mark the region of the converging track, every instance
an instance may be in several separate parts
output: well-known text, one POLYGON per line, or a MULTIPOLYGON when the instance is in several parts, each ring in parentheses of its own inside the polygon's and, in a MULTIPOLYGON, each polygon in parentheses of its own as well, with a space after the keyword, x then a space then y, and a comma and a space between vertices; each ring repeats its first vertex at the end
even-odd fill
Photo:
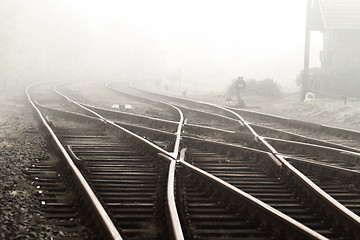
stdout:
POLYGON ((100 86, 95 82, 96 90, 91 89, 91 84, 39 83, 28 87, 27 94, 37 116, 44 126, 59 157, 60 162, 55 174, 65 176, 62 180, 78 203, 74 206, 83 205, 83 218, 90 218, 98 237, 112 239, 359 239, 360 234, 359 153, 356 144, 339 144, 301 134, 250 123, 240 110, 163 95, 129 87, 116 82, 100 86))

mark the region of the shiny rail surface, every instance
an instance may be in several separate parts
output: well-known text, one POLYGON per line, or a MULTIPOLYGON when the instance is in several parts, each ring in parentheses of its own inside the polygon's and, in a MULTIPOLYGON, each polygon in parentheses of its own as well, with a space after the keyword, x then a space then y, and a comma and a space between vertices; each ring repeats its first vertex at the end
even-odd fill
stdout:
MULTIPOLYGON (((71 102, 80 108, 84 109, 89 112, 94 116, 99 118, 97 119, 93 117, 87 117, 83 115, 75 113, 67 112, 62 111, 58 109, 52 109, 45 107, 47 111, 54 111, 58 116, 71 115, 72 118, 82 118, 86 121, 83 122, 92 121, 98 121, 104 124, 112 125, 111 127, 126 133, 137 142, 143 145, 148 145, 143 148, 148 149, 153 152, 159 153, 160 152, 165 155, 169 158, 173 159, 172 156, 173 154, 163 150, 158 147, 150 142, 142 138, 106 119, 97 113, 82 106, 61 93, 55 88, 55 92, 56 92, 64 98, 70 102, 71 102)), ((93 141, 100 138, 100 140, 105 139, 97 134, 92 137, 87 134, 83 135, 85 136, 80 136, 80 139, 75 141, 73 140, 67 143, 68 149, 71 155, 77 162, 82 169, 82 171, 85 171, 89 165, 85 162, 83 157, 81 157, 81 153, 85 147, 77 145, 77 141, 83 141, 90 137, 90 140, 93 141), (82 151, 79 154, 79 146, 82 151)), ((69 136, 78 130, 76 129, 71 129, 68 131, 65 129, 58 129, 63 141, 68 141, 73 137, 69 136), (63 134, 65 130, 65 136, 63 134)), ((181 232, 173 232, 177 239, 181 239, 181 232)), ((176 134, 180 136, 181 127, 179 127, 176 134)), ((176 208, 171 210, 171 212, 176 212, 176 208)), ((177 227, 173 229, 177 231, 180 229, 177 227)), ((91 133, 91 130, 87 130, 86 133, 91 133)), ((106 147, 107 146, 112 143, 105 143, 106 147)), ((171 199, 167 202, 171 203, 171 199)), ((175 206, 174 202, 171 206, 175 206)), ((151 174, 155 176, 158 174, 151 174)), ((89 173, 85 175, 89 176, 89 173)), ((105 199, 102 196, 101 199, 105 199)), ((163 216, 161 219, 165 219, 163 216)), ((175 221, 174 217, 172 219, 175 221)), ((177 224, 172 224, 175 226, 177 224)), ((171 189, 171 186, 168 187, 171 189)))
POLYGON ((35 84, 26 87, 26 94, 29 101, 43 124, 50 135, 52 139, 60 150, 68 165, 73 175, 75 182, 81 190, 84 195, 86 200, 93 210, 92 212, 94 213, 98 221, 101 225, 102 229, 107 237, 111 239, 123 239, 108 215, 102 205, 81 173, 74 163, 73 161, 48 123, 34 102, 29 94, 29 89, 35 84))
MULTIPOLYGON (((327 239, 327 238, 308 228, 306 226, 291 218, 254 197, 250 195, 231 184, 211 174, 206 171, 186 162, 184 159, 180 159, 180 163, 183 167, 197 175, 210 181, 219 186, 227 193, 222 192, 223 198, 227 195, 231 196, 229 200, 234 202, 239 201, 240 206, 237 207, 243 208, 242 211, 248 208, 251 208, 246 211, 250 211, 250 219, 258 214, 260 218, 263 221, 270 217, 271 221, 276 221, 271 224, 272 226, 268 228, 268 230, 277 229, 280 225, 281 230, 277 230, 279 235, 276 237, 279 238, 281 234, 285 234, 289 239, 293 239, 299 236, 309 239, 327 239), (282 230, 285 233, 281 233, 282 230)), ((222 223, 217 223, 220 225, 222 223)))
MULTIPOLYGON (((321 179, 317 178, 316 174, 323 171, 337 172, 338 176, 345 176, 353 180, 358 178, 354 178, 351 171, 340 166, 331 168, 323 163, 316 163, 278 150, 279 146, 275 143, 285 141, 258 134, 256 126, 252 125, 236 112, 217 105, 166 96, 166 103, 160 99, 161 105, 166 105, 173 116, 178 115, 178 119, 161 119, 105 109, 100 107, 74 101, 64 94, 58 86, 53 89, 60 97, 75 106, 66 111, 45 106, 38 105, 38 107, 59 116, 67 115, 74 119, 81 119, 85 122, 97 122, 118 136, 125 136, 137 145, 142 146, 146 156, 159 160, 157 170, 145 175, 149 177, 156 175, 161 176, 160 186, 166 186, 166 197, 160 194, 161 202, 166 202, 166 211, 157 210, 164 222, 167 215, 170 220, 169 232, 164 235, 157 235, 163 237, 170 233, 174 239, 189 239, 201 237, 205 239, 231 238, 288 239, 320 239, 332 238, 337 239, 359 236, 359 217, 357 213, 357 195, 339 191, 339 187, 334 189, 324 185, 321 179), (244 176, 253 174, 274 179, 274 184, 291 184, 288 191, 309 204, 311 211, 299 207, 299 203, 287 203, 294 206, 287 208, 280 203, 273 203, 267 198, 277 193, 252 189, 239 183, 244 176), (237 128, 228 128, 224 125, 203 126, 201 118, 212 118, 219 123, 225 122, 237 128), (254 157, 262 163, 258 166, 253 164, 246 173, 241 170, 254 157), (160 140, 174 138, 169 149, 156 145, 160 140), (195 117, 200 121, 191 123, 185 119, 190 115, 195 117), (217 221, 221 216, 228 220, 221 222, 217 221), (234 156, 241 156, 241 161, 235 161, 234 156), (186 154, 184 149, 180 151, 180 145, 187 147, 186 154), (342 197, 353 198, 346 202, 342 197), (260 169, 266 165, 265 171, 260 169), (75 108, 77 113, 72 112, 75 108), (203 140, 209 138, 213 140, 203 140)), ((67 153, 90 179, 95 179, 104 173, 109 175, 103 179, 112 184, 104 187, 101 182, 96 182, 96 191, 102 199, 111 199, 117 196, 125 197, 138 194, 127 190, 123 194, 113 192, 113 188, 119 183, 112 182, 110 174, 119 179, 127 176, 124 171, 129 160, 114 162, 105 162, 105 152, 119 156, 122 146, 117 146, 104 135, 83 136, 79 133, 81 141, 88 138, 92 141, 105 141, 93 150, 87 151, 73 140, 67 143, 67 153)), ((111 204, 111 200, 105 208, 118 211, 116 222, 123 221, 127 218, 120 214, 117 204, 111 204)), ((129 237, 137 237, 135 227, 125 228, 120 227, 122 233, 129 237)), ((72 138, 68 135, 77 129, 73 129, 60 134, 65 142, 72 138)), ((144 95, 136 97, 140 101, 150 101, 157 105, 158 99, 148 99, 144 95)), ((139 169, 133 166, 131 171, 140 176, 139 169)), ((288 196, 283 187, 278 196, 288 196)), ((114 87, 111 91, 123 94, 114 87)), ((339 154, 343 154, 348 150, 342 149, 339 154)), ((308 147, 316 145, 314 141, 308 147)), ((332 147, 320 146, 324 149, 332 147)), ((156 94, 159 99, 163 96, 156 94)), ((128 97, 135 97, 131 93, 128 97)))
POLYGON ((301 121, 283 117, 242 109, 228 108, 244 116, 251 124, 263 127, 266 127, 274 130, 278 130, 294 134, 302 135, 304 137, 310 138, 314 138, 318 139, 322 141, 329 142, 326 144, 333 144, 333 147, 339 148, 343 148, 350 151, 360 151, 360 145, 358 140, 360 136, 360 132, 352 130, 336 127, 320 124, 308 122, 301 121))
MULTIPOLYGON (((348 235, 351 235, 353 231, 357 231, 360 226, 360 221, 357 215, 350 211, 321 189, 309 179, 301 173, 285 160, 282 155, 278 153, 276 149, 270 144, 268 142, 265 138, 261 136, 251 127, 249 123, 236 113, 234 111, 230 110, 234 115, 238 115, 238 117, 248 129, 252 132, 256 139, 263 143, 266 147, 292 175, 300 185, 302 185, 307 191, 312 193, 315 198, 330 212, 336 215, 341 219, 337 224, 342 224, 341 221, 348 221, 349 226, 351 226, 350 229, 345 229, 348 235)), ((169 99, 176 99, 176 101, 181 101, 183 98, 165 96, 165 98, 169 99)), ((156 95, 161 96, 161 94, 155 93, 156 95)), ((194 101, 198 104, 200 102, 194 101)), ((189 102, 188 98, 186 101, 189 102)), ((210 105, 213 106, 213 104, 210 105)))

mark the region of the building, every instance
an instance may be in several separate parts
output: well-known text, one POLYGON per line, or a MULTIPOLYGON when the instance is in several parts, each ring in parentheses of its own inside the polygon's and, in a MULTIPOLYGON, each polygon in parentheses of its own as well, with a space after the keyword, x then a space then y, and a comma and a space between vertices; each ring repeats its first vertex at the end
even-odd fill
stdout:
POLYGON ((326 69, 326 68, 331 69, 342 68, 348 66, 360 66, 360 0, 314 0, 311 15, 311 31, 321 31, 323 34, 323 50, 320 54, 321 68, 326 69))

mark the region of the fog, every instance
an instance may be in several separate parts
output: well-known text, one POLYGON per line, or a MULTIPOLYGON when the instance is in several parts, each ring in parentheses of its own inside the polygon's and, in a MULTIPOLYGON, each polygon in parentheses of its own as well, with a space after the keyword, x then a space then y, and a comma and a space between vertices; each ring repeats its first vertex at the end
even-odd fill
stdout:
MULTIPOLYGON (((238 0, 217 1, 196 0, 169 1, 163 0, 96 1, 82 0, 0 0, 0 79, 3 87, 21 82, 26 83, 41 80, 68 79, 115 79, 144 80, 178 81, 185 86, 190 85, 194 87, 222 90, 236 77, 242 76, 246 79, 254 78, 258 79, 271 78, 280 84, 285 91, 298 91, 295 80, 303 66, 306 1, 300 0, 254 0, 250 1, 238 0)), ((319 66, 318 54, 322 39, 321 34, 312 34, 311 51, 311 66, 319 66)))

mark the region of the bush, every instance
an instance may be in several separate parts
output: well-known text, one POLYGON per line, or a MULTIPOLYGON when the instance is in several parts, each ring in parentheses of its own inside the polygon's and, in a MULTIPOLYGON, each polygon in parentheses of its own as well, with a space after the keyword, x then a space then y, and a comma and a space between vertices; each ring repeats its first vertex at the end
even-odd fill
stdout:
MULTIPOLYGON (((246 81, 246 88, 244 92, 248 95, 269 96, 277 96, 282 95, 281 89, 280 85, 273 80, 274 79, 267 78, 262 80, 250 79, 246 81)), ((229 85, 227 93, 231 96, 236 96, 236 80, 234 80, 230 86, 229 85)))

